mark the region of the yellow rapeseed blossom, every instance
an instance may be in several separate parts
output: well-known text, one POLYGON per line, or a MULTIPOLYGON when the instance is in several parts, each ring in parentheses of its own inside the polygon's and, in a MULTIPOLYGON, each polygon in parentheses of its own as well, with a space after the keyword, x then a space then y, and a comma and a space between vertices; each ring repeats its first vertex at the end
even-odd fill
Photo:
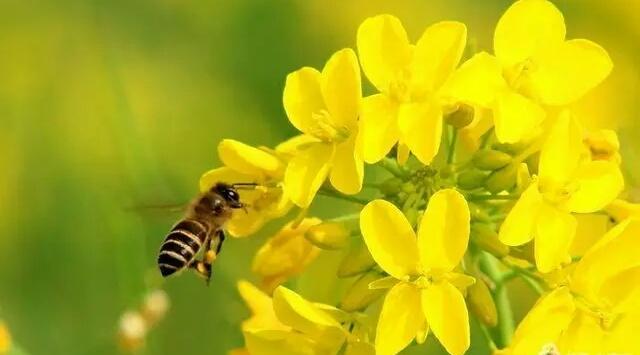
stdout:
POLYGON ((482 52, 475 55, 462 65, 450 82, 447 91, 455 97, 493 111, 496 137, 502 142, 513 143, 532 137, 539 132, 540 125, 546 118, 548 108, 565 106, 574 102, 605 79, 609 74, 613 65, 606 51, 596 43, 583 39, 565 40, 566 30, 563 14, 548 0, 521 0, 516 2, 506 11, 497 24, 494 36, 494 46, 495 56, 482 52))
POLYGON ((624 182, 617 163, 604 160, 593 160, 583 155, 584 147, 582 139, 582 131, 573 117, 565 111, 560 117, 552 129, 542 149, 537 178, 523 193, 500 227, 500 240, 507 245, 515 246, 524 244, 535 238, 535 256, 538 269, 542 272, 549 272, 560 267, 563 262, 569 261, 569 251, 576 229, 576 221, 572 213, 591 213, 601 210, 614 200, 622 190, 624 182))
POLYGON ((579 353, 610 354, 634 354, 640 352, 640 343, 634 335, 640 322, 640 315, 637 311, 640 301, 640 259, 637 255, 637 251, 640 246, 640 220, 628 219, 616 226, 598 241, 583 257, 570 272, 568 277, 549 293, 541 298, 519 325, 512 343, 504 353, 513 354, 538 354, 543 347, 552 344, 563 354, 579 353))
POLYGON ((398 149, 401 161, 406 159, 406 149, 410 150, 422 163, 429 164, 438 152, 443 128, 443 114, 445 101, 439 90, 456 67, 461 58, 466 42, 466 27, 463 23, 449 21, 437 23, 428 27, 415 45, 411 45, 400 21, 391 15, 380 15, 366 19, 360 26, 357 35, 357 46, 363 70, 367 77, 380 93, 364 98, 362 112, 362 136, 364 161, 374 163, 382 159, 396 143, 399 143, 398 149))
POLYGON ((361 212, 361 228, 366 244, 377 263, 389 274, 399 282, 392 287, 386 296, 377 326, 375 347, 378 355, 397 354, 417 336, 423 340, 430 328, 450 354, 463 354, 469 346, 470 340, 468 313, 462 291, 473 282, 473 278, 454 271, 466 251, 470 233, 470 216, 467 203, 461 194, 450 188, 435 193, 431 198, 416 234, 404 215, 392 204, 383 200, 373 200, 361 212))
POLYGON ((331 183, 338 191, 347 194, 354 194, 360 191, 363 182, 364 168, 360 151, 356 144, 358 133, 358 117, 360 112, 361 88, 360 70, 355 53, 350 49, 343 49, 332 55, 321 72, 313 68, 305 67, 288 75, 284 89, 283 100, 284 107, 290 122, 307 136, 308 142, 298 147, 298 151, 293 157, 287 166, 284 179, 286 192, 289 198, 300 207, 308 207, 317 192, 328 176, 331 183))
POLYGON ((287 224, 275 235, 266 241, 264 245, 258 250, 253 260, 252 268, 254 273, 262 278, 262 285, 265 290, 271 291, 291 277, 295 276, 304 271, 308 264, 312 262, 318 255, 321 250, 304 237, 310 227, 320 224, 321 220, 317 218, 306 218, 296 225, 292 222, 287 224))
POLYGON ((208 171, 200 179, 200 191, 207 191, 218 182, 237 183, 257 183, 256 189, 243 189, 239 191, 241 199, 246 206, 245 211, 234 213, 231 219, 225 226, 230 235, 237 237, 241 237, 250 235, 258 230, 269 220, 283 216, 291 209, 292 203, 283 191, 282 183, 286 164, 278 153, 287 154, 287 150, 271 152, 261 149, 230 139, 224 139, 218 146, 218 156, 225 166, 208 171))

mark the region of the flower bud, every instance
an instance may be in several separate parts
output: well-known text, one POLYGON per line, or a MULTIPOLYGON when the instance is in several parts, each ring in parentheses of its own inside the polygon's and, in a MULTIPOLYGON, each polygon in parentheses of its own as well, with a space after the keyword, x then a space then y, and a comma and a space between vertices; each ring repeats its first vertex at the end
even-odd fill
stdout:
POLYGON ((341 278, 354 276, 362 273, 372 268, 376 264, 366 246, 361 239, 357 239, 352 245, 349 251, 342 260, 337 271, 337 276, 341 278))
POLYGON ((491 148, 512 155, 516 154, 522 151, 527 147, 528 143, 524 141, 520 141, 522 142, 512 143, 496 143, 492 144, 491 148))
POLYGON ((402 180, 395 177, 394 177, 384 181, 380 186, 380 191, 385 195, 395 195, 399 192, 400 192, 402 184, 403 184, 402 180))
POLYGON ((124 313, 120 319, 118 336, 120 345, 123 350, 132 352, 143 346, 148 329, 144 317, 138 312, 129 311, 124 313))
POLYGON ((343 248, 346 244, 350 235, 350 232, 343 223, 336 222, 324 222, 309 228, 305 234, 305 238, 314 245, 322 249, 334 250, 343 248))
POLYGON ((485 182, 485 186, 487 190, 494 194, 502 191, 509 190, 516 184, 517 170, 517 165, 513 164, 509 164, 501 169, 495 171, 491 173, 485 182))
POLYGON ((481 223, 477 223, 472 225, 471 234, 471 241, 480 248, 490 253, 499 259, 508 255, 510 251, 510 248, 499 240, 498 235, 489 225, 481 223))
POLYGON ((5 355, 3 354, 8 354, 9 350, 11 346, 11 337, 8 329, 4 323, 4 322, 0 321, 0 354, 5 355))
POLYGON ((379 289, 374 289, 376 290, 369 289, 369 284, 379 278, 380 278, 380 273, 372 271, 364 274, 360 277, 351 285, 342 298, 340 305, 341 309, 347 312, 352 312, 362 310, 375 301, 384 294, 385 290, 379 289))
POLYGON ((475 153, 472 159, 474 166, 481 170, 487 170, 491 171, 499 169, 504 167, 512 161, 512 157, 508 154, 497 150, 488 149, 484 149, 479 151, 475 153))
POLYGON ((456 110, 446 115, 445 122, 458 129, 463 128, 469 125, 473 121, 474 115, 474 110, 473 106, 461 103, 456 110))
POLYGON ((488 287, 484 280, 480 277, 476 277, 476 282, 467 289, 467 300, 470 310, 481 322, 490 327, 495 327, 497 324, 497 313, 496 306, 488 287))
POLYGON ((478 188, 483 186, 487 178, 487 174, 479 170, 475 169, 466 170, 461 173, 457 176, 457 185, 461 188, 466 190, 470 190, 478 188))

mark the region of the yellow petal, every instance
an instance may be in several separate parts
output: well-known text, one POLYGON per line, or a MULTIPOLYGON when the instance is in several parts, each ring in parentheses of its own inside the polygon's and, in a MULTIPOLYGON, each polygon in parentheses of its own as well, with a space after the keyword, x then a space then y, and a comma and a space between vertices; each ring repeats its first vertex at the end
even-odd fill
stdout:
POLYGON ((259 178, 265 176, 277 176, 282 174, 284 167, 280 160, 275 156, 268 153, 262 150, 248 145, 232 139, 223 139, 218 146, 218 156, 225 166, 229 167, 236 171, 249 175, 255 176, 259 178))
POLYGON ((578 264, 573 274, 572 288, 583 294, 594 295, 599 293, 606 280, 624 271, 640 266, 640 259, 637 255, 637 251, 640 250, 640 220, 628 219, 618 224, 610 230, 584 255, 578 264))
POLYGON ((422 291, 421 300, 424 313, 431 330, 440 342, 450 354, 462 354, 469 348, 470 342, 470 337, 469 318, 464 298, 460 291, 452 285, 447 282, 433 284, 422 291))
POLYGON ((367 97, 363 99, 362 106, 361 125, 359 133, 359 137, 364 159, 367 163, 372 164, 377 162, 386 156, 398 140, 399 135, 398 124, 398 105, 391 101, 386 95, 380 94, 376 94, 367 97))
POLYGON ((451 74, 458 65, 466 44, 466 26, 460 22, 448 21, 443 21, 429 26, 418 41, 415 48, 412 64, 413 83, 420 93, 424 90, 431 92, 439 88, 451 74))
POLYGON ((401 23, 396 17, 389 15, 379 15, 365 20, 360 26, 357 33, 357 48, 363 71, 367 77, 380 92, 387 92, 390 84, 398 75, 398 74, 410 64, 411 56, 411 48, 405 31, 401 23))
POLYGON ((553 343, 556 343, 561 334, 567 327, 573 318, 575 309, 572 295, 567 287, 561 287, 542 297, 533 307, 517 327, 513 338, 512 343, 509 347, 513 354, 539 354, 543 346, 553 343))
POLYGON ((576 179, 578 184, 577 191, 573 192, 568 202, 567 208, 573 212, 582 213, 589 213, 598 211, 604 208, 616 198, 624 188, 624 180, 618 165, 613 162, 599 160, 601 161, 592 161, 581 165, 578 169, 576 179))
POLYGON ((285 187, 284 185, 285 192, 294 203, 301 207, 306 207, 310 205, 318 190, 324 182, 329 172, 330 166, 335 150, 335 145, 331 144, 318 143, 314 143, 299 152, 296 156, 292 158, 287 167, 284 179, 285 187))
POLYGON ((307 134, 300 134, 284 141, 279 144, 275 147, 275 151, 286 156, 291 156, 296 155, 298 151, 306 148, 309 144, 314 143, 318 143, 319 139, 307 134))
POLYGON ((508 214, 501 226, 499 232, 499 238, 502 243, 511 246, 516 246, 524 244, 533 239, 534 226, 538 217, 538 212, 543 202, 542 197, 538 190, 538 183, 534 182, 524 191, 514 206, 508 214))
POLYGON ((565 38, 566 30, 562 13, 550 2, 545 0, 522 0, 514 3, 503 15, 498 22, 494 36, 494 50, 496 55, 505 66, 511 66, 524 61, 538 53, 563 42, 565 38))
POLYGON ((402 140, 422 163, 426 165, 429 165, 438 152, 440 146, 442 133, 442 111, 440 105, 433 101, 428 102, 407 104, 400 106, 399 117, 399 126, 402 140))
POLYGON ((273 304, 275 313, 280 321, 298 331, 308 335, 317 342, 324 347, 330 348, 339 347, 344 340, 345 334, 339 323, 338 323, 330 316, 296 293, 280 285, 274 292, 273 297, 273 304))
POLYGON ((578 354, 582 353, 589 354, 610 354, 604 350, 609 331, 605 331, 601 326, 598 318, 584 312, 578 311, 572 321, 568 326, 566 330, 558 344, 560 349, 568 354, 578 354))
POLYGON ((288 117, 293 126, 303 133, 310 133, 314 126, 314 119, 313 114, 326 109, 321 90, 321 74, 318 70, 308 67, 303 68, 291 73, 287 76, 283 96, 283 104, 288 117))
POLYGON ((599 292, 596 297, 604 304, 611 306, 612 312, 618 313, 625 313, 637 310, 640 305, 640 289, 637 284, 640 284, 640 265, 618 273, 611 277, 607 278, 605 282, 601 286, 599 292))
POLYGON ((367 204, 360 213, 360 226, 365 242, 375 261, 389 274, 398 279, 404 279, 409 276, 416 274, 419 260, 415 234, 411 226, 401 211, 394 205, 387 201, 378 199, 367 204))
MULTIPOLYGON (((267 221, 266 216, 252 208, 247 208, 247 211, 238 211, 238 213, 234 213, 232 217, 225 225, 225 229, 231 236, 240 238, 250 236, 262 228, 267 221)), ((249 203, 249 200, 243 200, 243 203, 249 203)))
POLYGON ((237 285, 239 293, 252 313, 252 317, 242 322, 242 329, 245 330, 251 329, 255 330, 262 329, 271 329, 273 330, 280 329, 284 330, 289 329, 278 320, 273 309, 272 301, 270 297, 252 284, 244 280, 240 280, 237 285))
POLYGON ((494 111, 495 131, 498 140, 503 143, 516 143, 524 139, 535 135, 541 123, 545 118, 546 114, 544 110, 534 102, 519 94, 511 91, 507 91, 498 95, 494 111))
POLYGON ((459 264, 468 246, 470 227, 470 214, 467 202, 460 193, 452 189, 443 189, 435 193, 430 199, 426 210, 421 220, 418 232, 418 246, 422 265, 429 269, 436 269, 449 271, 459 264))
POLYGON ((544 273, 552 271, 558 268, 570 257, 569 250, 575 234, 577 226, 577 222, 571 214, 560 210, 555 207, 548 204, 541 204, 536 226, 535 247, 535 257, 538 270, 544 273))
POLYGON ((590 248, 607 232, 610 227, 611 222, 608 216, 604 214, 576 214, 577 226, 576 235, 573 240, 570 252, 572 256, 581 256, 585 254, 589 248, 590 248))
POLYGON ((347 48, 339 51, 332 55, 326 64, 322 72, 321 79, 321 90, 328 110, 334 125, 337 127, 353 128, 356 124, 359 113, 360 100, 362 96, 361 87, 360 69, 355 52, 351 49, 347 48))
POLYGON ((375 342, 376 354, 381 355, 395 355, 411 343, 423 324, 425 320, 421 310, 420 291, 412 284, 401 282, 392 288, 386 296, 380 314, 377 327, 375 342))
POLYGON ((580 98, 603 81, 609 74, 613 68, 613 64, 607 52, 596 43, 582 39, 576 39, 567 41, 536 58, 536 69, 530 76, 535 92, 543 103, 550 105, 565 105, 573 102, 580 98))
POLYGON ((314 355, 318 354, 318 348, 313 340, 301 334, 289 331, 277 330, 247 330, 243 332, 246 346, 250 355, 314 355))
MULTIPOLYGON (((544 144, 540 154, 539 173, 541 183, 546 184, 550 182, 553 183, 563 184, 571 181, 579 165, 581 154, 583 150, 582 137, 581 130, 574 118, 565 110, 558 118, 551 130, 547 139, 544 144)), ((542 190, 547 186, 541 186, 542 190)))
POLYGON ((451 96, 458 100, 471 103, 486 108, 491 107, 498 93, 506 89, 506 83, 502 75, 502 67, 495 57, 485 52, 480 52, 465 62, 455 71, 442 90, 446 95, 451 96))
POLYGON ((339 191, 345 194, 353 194, 357 193, 361 190, 364 176, 364 163, 360 152, 356 150, 356 135, 352 135, 347 141, 336 145, 330 176, 331 184, 339 191))
POLYGON ((364 342, 361 341, 357 342, 350 342, 346 349, 345 355, 375 355, 375 347, 371 344, 364 342))

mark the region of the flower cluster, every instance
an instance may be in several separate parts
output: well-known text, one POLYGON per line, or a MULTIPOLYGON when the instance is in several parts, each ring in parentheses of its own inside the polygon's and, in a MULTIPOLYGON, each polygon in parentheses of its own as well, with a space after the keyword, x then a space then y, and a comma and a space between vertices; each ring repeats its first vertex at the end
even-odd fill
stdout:
POLYGON ((475 52, 467 46, 467 29, 461 22, 445 21, 428 26, 415 43, 410 40, 399 19, 388 14, 367 18, 357 30, 356 50, 346 48, 333 53, 321 71, 307 66, 287 75, 282 99, 287 118, 300 134, 273 148, 254 147, 232 140, 221 141, 218 152, 224 166, 203 174, 200 187, 205 190, 218 181, 255 182, 256 188, 239 192, 248 207, 247 213, 236 213, 226 228, 235 237, 251 235, 269 221, 296 212, 291 220, 257 252, 253 264, 261 288, 242 280, 238 289, 253 314, 242 326, 246 346, 235 353, 264 354, 396 354, 415 343, 422 344, 431 333, 449 354, 464 354, 471 346, 470 317, 478 319, 478 328, 491 350, 503 354, 574 353, 640 353, 640 343, 631 334, 640 321, 640 206, 620 199, 624 189, 618 138, 613 130, 587 131, 570 107, 605 79, 614 67, 605 49, 587 39, 567 39, 563 14, 548 0, 518 0, 502 15, 495 28, 493 52, 475 52), (330 270, 344 285, 340 301, 333 305, 315 303, 284 286, 327 250, 338 250, 345 256, 336 270, 330 270), (507 284, 519 278, 541 297, 516 328, 507 284), (356 213, 320 218, 307 216, 318 194, 354 203, 359 209, 356 213), (363 97, 361 71, 376 91, 363 97), (603 229, 588 227, 597 218, 603 229))

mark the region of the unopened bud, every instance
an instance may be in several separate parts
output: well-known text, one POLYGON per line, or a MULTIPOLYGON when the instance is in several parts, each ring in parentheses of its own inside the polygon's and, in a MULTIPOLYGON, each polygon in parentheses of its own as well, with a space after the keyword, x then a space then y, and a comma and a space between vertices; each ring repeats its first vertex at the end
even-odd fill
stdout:
POLYGON ((478 169, 491 171, 499 169, 504 167, 512 161, 512 157, 508 154, 497 150, 488 149, 484 149, 479 151, 474 154, 473 159, 473 163, 478 169))
POLYGON ((517 170, 516 179, 516 190, 521 193, 528 187, 531 180, 531 175, 529 171, 528 166, 526 163, 520 163, 518 166, 517 170))
POLYGON ((346 228, 344 224, 337 222, 324 222, 309 228, 305 234, 305 238, 314 245, 322 249, 334 250, 343 248, 346 244, 350 235, 350 231, 346 228))
POLYGON ((128 351, 134 351, 140 348, 144 343, 147 332, 147 325, 143 316, 137 312, 128 311, 123 314, 120 320, 119 327, 119 343, 123 350, 128 351))
POLYGON ((461 188, 466 190, 470 190, 478 188, 483 186, 487 178, 487 174, 481 171, 476 169, 466 170, 461 173, 457 176, 457 185, 461 188))
POLYGON ((467 289, 467 301, 471 312, 478 317, 481 322, 490 327, 493 327, 497 325, 497 313, 496 306, 488 287, 484 280, 482 278, 478 277, 476 282, 467 289))
POLYGON ((416 191, 416 185, 410 182, 405 182, 405 183, 401 185, 401 190, 406 193, 409 194, 410 194, 416 191))
POLYGON ((385 290, 379 289, 369 289, 369 284, 379 278, 380 278, 380 274, 377 272, 368 272, 357 279, 349 288, 344 295, 340 303, 340 308, 347 312, 352 312, 362 310, 364 309, 384 294, 385 290))
POLYGON ((386 180, 380 185, 380 191, 385 195, 395 195, 399 192, 401 191, 401 187, 403 183, 402 180, 394 177, 386 180))
POLYGON ((485 182, 485 186, 487 190, 494 194, 502 191, 509 190, 514 187, 516 183, 517 169, 517 165, 513 164, 509 164, 501 169, 495 171, 491 173, 485 182))
POLYGON ((169 308, 169 299, 165 291, 161 290, 154 290, 147 295, 142 306, 142 315, 149 325, 154 324, 163 318, 169 308))
POLYGON ((516 154, 524 150, 528 145, 528 143, 524 141, 520 141, 522 142, 512 143, 494 143, 491 147, 496 150, 512 155, 516 154))
POLYGON ((473 121, 474 115, 474 110, 473 106, 465 104, 459 104, 457 110, 450 113, 445 117, 445 122, 458 129, 463 128, 469 125, 473 121))
POLYGON ((471 241, 480 248, 490 253, 499 259, 509 254, 510 248, 499 240, 498 234, 488 225, 483 223, 477 223, 472 225, 471 236, 471 241))
POLYGON ((360 240, 356 240, 352 245, 349 251, 342 260, 337 271, 337 276, 341 278, 354 276, 369 270, 376 264, 365 244, 360 240))

